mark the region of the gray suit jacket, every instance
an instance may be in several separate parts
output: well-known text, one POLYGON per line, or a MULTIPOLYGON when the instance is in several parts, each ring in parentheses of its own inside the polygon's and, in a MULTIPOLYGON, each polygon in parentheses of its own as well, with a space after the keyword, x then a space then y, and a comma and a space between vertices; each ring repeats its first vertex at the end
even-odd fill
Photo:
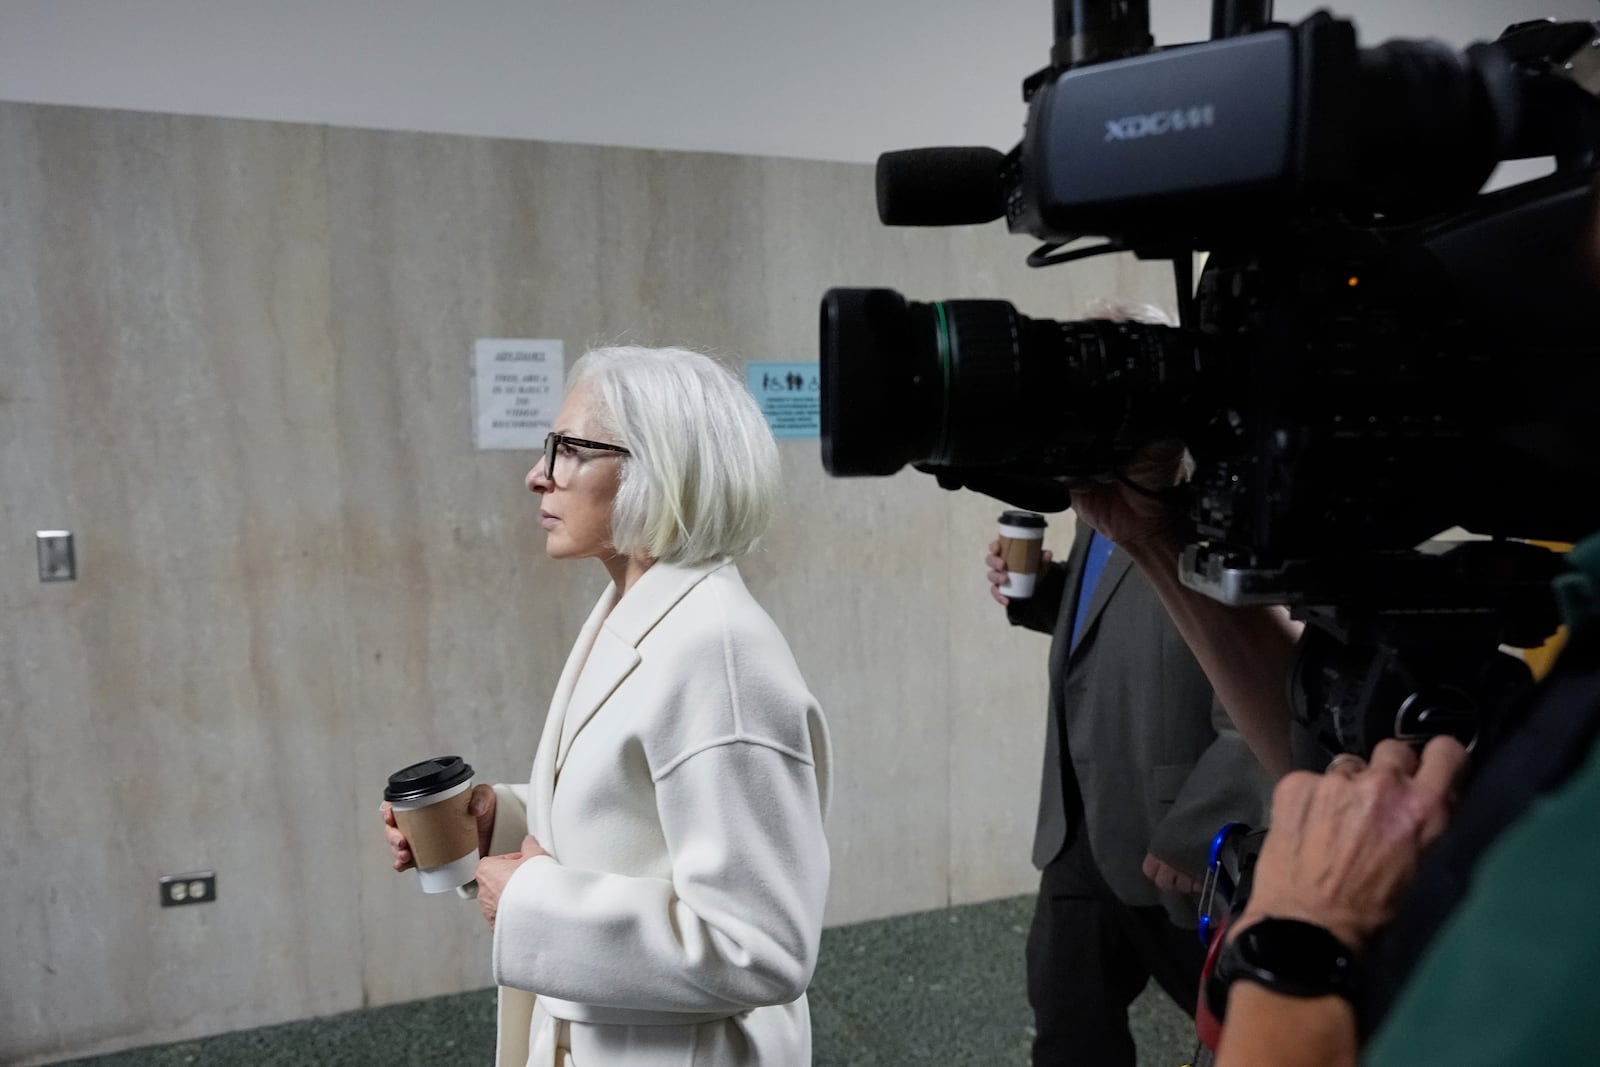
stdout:
POLYGON ((1151 587, 1123 552, 1113 551, 1095 587, 1077 649, 1069 648, 1078 589, 1092 531, 1080 520, 1070 557, 1041 574, 1035 597, 1011 603, 1011 622, 1054 635, 1049 659, 1050 705, 1033 862, 1041 868, 1057 856, 1075 833, 1085 832, 1100 872, 1120 901, 1132 906, 1164 905, 1176 923, 1195 925, 1193 901, 1158 889, 1141 871, 1146 852, 1198 878, 1203 876, 1210 842, 1221 825, 1232 820, 1264 825, 1272 783, 1214 700, 1210 685, 1151 587))

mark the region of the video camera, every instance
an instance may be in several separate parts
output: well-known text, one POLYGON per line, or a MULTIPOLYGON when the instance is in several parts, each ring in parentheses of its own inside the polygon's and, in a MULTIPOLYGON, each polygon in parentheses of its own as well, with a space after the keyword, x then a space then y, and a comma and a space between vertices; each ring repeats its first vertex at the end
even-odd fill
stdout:
POLYGON ((1294 26, 1271 23, 1271 1, 1215 0, 1211 41, 1155 50, 1143 0, 1057 0, 1052 64, 1025 80, 1026 134, 1008 154, 985 148, 922 149, 884 154, 877 167, 879 215, 889 225, 958 225, 998 220, 1045 243, 1028 258, 1038 268, 1122 250, 1173 263, 1180 325, 1032 319, 1000 300, 909 301, 890 289, 831 289, 821 302, 822 459, 831 475, 888 475, 911 463, 949 488, 968 487, 1038 511, 1068 506, 1059 477, 1116 475, 1152 442, 1181 439, 1197 462, 1182 505, 1194 531, 1180 564, 1185 583, 1227 603, 1284 603, 1308 622, 1293 692, 1328 747, 1365 753, 1382 737, 1451 733, 1468 742, 1529 682, 1519 660, 1493 654, 1500 644, 1535 647, 1557 626, 1548 580, 1563 566, 1558 555, 1512 538, 1574 541, 1600 527, 1600 298, 1592 248, 1600 142, 1600 35, 1594 22, 1526 22, 1462 52, 1421 40, 1358 48, 1353 25, 1320 12, 1294 26), (1494 192, 1479 191, 1500 161, 1553 157, 1552 174, 1494 192), (1423 544, 1454 525, 1492 540, 1423 544))

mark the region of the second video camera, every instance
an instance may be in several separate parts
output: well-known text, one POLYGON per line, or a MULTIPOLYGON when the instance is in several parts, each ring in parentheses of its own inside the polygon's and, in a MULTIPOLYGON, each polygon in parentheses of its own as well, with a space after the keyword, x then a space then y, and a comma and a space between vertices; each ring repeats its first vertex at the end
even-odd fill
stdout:
MULTIPOLYGON (((1559 557, 1518 544, 1419 553, 1417 545, 1452 525, 1501 538, 1576 540, 1600 527, 1600 359, 1593 192, 1600 144, 1600 37, 1593 22, 1529 22, 1460 53, 1437 43, 1398 41, 1363 50, 1350 23, 1320 13, 1293 27, 1243 17, 1212 42, 1151 52, 1143 4, 1058 4, 1055 63, 1023 85, 1029 107, 1025 138, 1007 155, 987 149, 930 149, 885 155, 878 166, 880 216, 889 224, 944 225, 999 219, 1046 242, 1029 260, 1040 267, 1116 250, 1174 263, 1180 326, 1027 318, 1004 300, 911 301, 888 289, 831 289, 822 302, 823 463, 833 475, 887 475, 911 463, 947 485, 1006 492, 1062 476, 1113 474, 1150 442, 1181 438, 1198 464, 1186 503, 1195 538, 1183 561, 1185 582, 1230 603, 1288 602, 1338 639, 1304 669, 1320 702, 1367 702, 1332 731, 1340 748, 1369 748, 1371 731, 1397 732, 1388 711, 1364 726, 1378 685, 1368 665, 1395 644, 1414 662, 1450 659, 1397 682, 1415 692, 1476 688, 1481 678, 1445 683, 1499 643, 1536 645, 1556 624, 1547 589, 1559 557), (1553 173, 1497 192, 1478 192, 1499 161, 1552 156, 1553 173), (1354 675, 1363 695, 1341 695, 1354 675), (1193 262, 1208 253, 1196 286, 1193 262)), ((1456 696, 1423 701, 1448 719, 1456 696)))

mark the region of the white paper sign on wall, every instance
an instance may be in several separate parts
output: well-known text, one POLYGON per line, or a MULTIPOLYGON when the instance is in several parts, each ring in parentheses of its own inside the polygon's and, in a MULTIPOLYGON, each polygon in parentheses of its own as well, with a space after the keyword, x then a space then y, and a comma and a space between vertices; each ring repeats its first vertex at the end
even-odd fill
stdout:
POLYGON ((541 450, 560 406, 564 391, 564 365, 563 342, 558 339, 478 339, 473 347, 472 392, 476 449, 483 450, 541 450))

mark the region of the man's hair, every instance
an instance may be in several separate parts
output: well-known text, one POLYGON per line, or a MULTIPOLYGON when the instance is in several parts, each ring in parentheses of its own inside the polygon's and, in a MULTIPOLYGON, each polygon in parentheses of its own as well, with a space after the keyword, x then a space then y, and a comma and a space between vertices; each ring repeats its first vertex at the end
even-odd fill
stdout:
POLYGON ((1095 297, 1087 302, 1084 318, 1131 322, 1147 325, 1177 326, 1175 318, 1162 308, 1148 303, 1121 301, 1104 297, 1095 297))
POLYGON ((624 556, 640 552, 655 560, 690 564, 749 552, 764 532, 777 506, 781 473, 776 443, 753 397, 730 370, 709 357, 686 349, 618 346, 592 349, 572 366, 569 388, 586 382, 594 388, 595 418, 632 454, 622 460, 619 485, 612 516, 613 547, 624 556))

